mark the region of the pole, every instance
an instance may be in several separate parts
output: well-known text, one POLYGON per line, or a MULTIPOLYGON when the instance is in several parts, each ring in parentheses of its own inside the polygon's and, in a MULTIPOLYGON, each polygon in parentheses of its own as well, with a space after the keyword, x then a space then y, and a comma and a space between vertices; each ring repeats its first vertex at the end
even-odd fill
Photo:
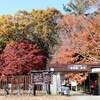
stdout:
POLYGON ((91 89, 90 84, 91 86, 90 81, 91 81, 90 76, 90 72, 89 74, 89 93, 91 93, 91 89))
MULTIPOLYGON (((83 86, 84 92, 86 92, 85 85, 85 79, 84 81, 84 88, 83 86)), ((84 74, 85 76, 85 73, 84 74)))
POLYGON ((34 84, 33 95, 36 96, 36 84, 34 84))
POLYGON ((48 84, 48 94, 50 95, 51 94, 50 89, 50 84, 48 84))

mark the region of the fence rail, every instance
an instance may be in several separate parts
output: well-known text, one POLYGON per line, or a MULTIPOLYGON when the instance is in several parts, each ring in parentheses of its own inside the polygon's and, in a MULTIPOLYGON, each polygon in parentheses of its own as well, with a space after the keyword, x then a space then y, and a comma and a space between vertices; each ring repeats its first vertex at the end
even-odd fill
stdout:
POLYGON ((41 95, 43 91, 42 90, 42 85, 40 84, 41 85, 37 85, 34 87, 35 86, 31 84, 31 76, 7 76, 7 78, 6 76, 4 80, 0 80, 0 95, 6 95, 7 93, 8 90, 7 90, 9 87, 9 94, 12 95, 19 95, 28 94, 35 95, 34 92, 35 89, 35 93, 38 95, 41 95), (6 91, 6 94, 5 93, 6 91))

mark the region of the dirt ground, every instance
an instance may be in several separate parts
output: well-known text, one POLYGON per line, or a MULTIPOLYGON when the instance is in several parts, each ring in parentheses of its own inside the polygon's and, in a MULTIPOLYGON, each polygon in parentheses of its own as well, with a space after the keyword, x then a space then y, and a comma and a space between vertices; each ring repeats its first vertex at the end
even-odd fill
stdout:
POLYGON ((0 96, 0 100, 73 100, 69 97, 63 96, 18 96, 20 97, 16 96, 10 96, 6 97, 4 96, 0 96))

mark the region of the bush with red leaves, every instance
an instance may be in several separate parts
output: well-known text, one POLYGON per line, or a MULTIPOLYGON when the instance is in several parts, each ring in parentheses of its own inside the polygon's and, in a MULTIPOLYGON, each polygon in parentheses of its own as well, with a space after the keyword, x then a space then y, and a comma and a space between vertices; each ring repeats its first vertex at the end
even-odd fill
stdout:
POLYGON ((31 71, 32 70, 38 70, 45 69, 45 64, 46 58, 42 53, 40 49, 39 49, 37 45, 32 44, 25 42, 17 42, 7 45, 5 49, 4 48, 4 52, 0 55, 0 73, 2 77, 8 75, 24 75, 31 71))

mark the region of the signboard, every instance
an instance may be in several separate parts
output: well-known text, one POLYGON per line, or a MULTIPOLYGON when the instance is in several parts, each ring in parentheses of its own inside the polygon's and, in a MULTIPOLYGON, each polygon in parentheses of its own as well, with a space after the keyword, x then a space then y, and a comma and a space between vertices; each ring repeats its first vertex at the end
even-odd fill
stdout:
POLYGON ((37 84, 41 84, 45 83, 46 84, 50 84, 51 82, 51 74, 47 73, 40 72, 42 73, 33 73, 32 76, 32 83, 37 84))
POLYGON ((75 71, 79 70, 77 71, 83 71, 87 70, 87 65, 68 65, 68 69, 71 70, 75 70, 73 71, 77 70, 75 71))
POLYGON ((72 87, 76 87, 76 92, 77 90, 77 82, 78 81, 75 80, 71 81, 71 89, 72 91, 72 87))
POLYGON ((71 81, 71 86, 77 86, 77 82, 75 81, 71 81))
POLYGON ((34 73, 33 75, 32 82, 36 84, 40 84, 43 83, 43 74, 41 73, 34 73))
POLYGON ((51 84, 51 74, 44 74, 44 83, 47 84, 51 84))

